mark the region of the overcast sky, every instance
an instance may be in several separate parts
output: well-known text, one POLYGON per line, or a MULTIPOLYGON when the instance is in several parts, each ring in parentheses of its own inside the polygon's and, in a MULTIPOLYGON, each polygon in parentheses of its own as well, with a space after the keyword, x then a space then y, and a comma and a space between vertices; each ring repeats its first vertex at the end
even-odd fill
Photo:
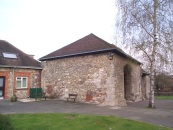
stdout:
POLYGON ((36 60, 37 59, 73 42, 91 33, 92 33, 105 40, 110 43, 114 43, 115 16, 116 12, 114 0, 0 0, 0 39, 5 40, 9 42, 26 53, 35 55, 36 60))

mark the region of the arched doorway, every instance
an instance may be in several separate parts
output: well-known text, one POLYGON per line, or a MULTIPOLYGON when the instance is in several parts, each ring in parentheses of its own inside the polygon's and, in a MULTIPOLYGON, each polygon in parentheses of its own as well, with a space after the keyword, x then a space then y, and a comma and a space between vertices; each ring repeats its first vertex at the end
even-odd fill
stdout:
POLYGON ((132 78, 131 74, 132 70, 131 66, 128 64, 124 66, 124 98, 127 100, 131 100, 131 94, 132 82, 132 78))

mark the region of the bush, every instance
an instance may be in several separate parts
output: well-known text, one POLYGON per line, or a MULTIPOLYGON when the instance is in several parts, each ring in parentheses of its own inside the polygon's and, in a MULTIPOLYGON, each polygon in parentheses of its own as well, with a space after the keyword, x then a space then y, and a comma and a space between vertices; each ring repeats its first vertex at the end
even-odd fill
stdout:
POLYGON ((0 130, 14 130, 13 126, 11 122, 11 120, 9 116, 0 114, 0 130))
POLYGON ((16 102, 17 100, 17 96, 15 95, 11 97, 10 100, 12 102, 16 102))

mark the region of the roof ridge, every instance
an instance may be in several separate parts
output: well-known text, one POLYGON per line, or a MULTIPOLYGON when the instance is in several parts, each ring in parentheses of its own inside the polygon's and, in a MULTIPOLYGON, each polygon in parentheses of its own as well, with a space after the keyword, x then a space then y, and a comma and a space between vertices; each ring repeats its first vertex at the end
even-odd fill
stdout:
POLYGON ((111 49, 112 47, 112 45, 115 46, 113 45, 115 44, 111 44, 105 40, 104 40, 96 35, 92 33, 89 35, 92 35, 98 39, 104 42, 109 46, 110 46, 111 49))
POLYGON ((108 45, 111 47, 109 48, 113 48, 114 46, 115 49, 119 49, 118 50, 123 52, 124 54, 125 52, 123 50, 114 44, 112 44, 108 42, 107 41, 102 39, 102 38, 99 37, 94 34, 91 33, 91 34, 100 40, 104 42, 108 45))
POLYGON ((74 41, 67 45, 58 49, 57 49, 54 51, 40 58, 39 59, 39 60, 53 53, 66 47, 72 44, 74 44, 78 41, 92 34, 93 35, 95 35, 91 33, 79 39, 74 41))

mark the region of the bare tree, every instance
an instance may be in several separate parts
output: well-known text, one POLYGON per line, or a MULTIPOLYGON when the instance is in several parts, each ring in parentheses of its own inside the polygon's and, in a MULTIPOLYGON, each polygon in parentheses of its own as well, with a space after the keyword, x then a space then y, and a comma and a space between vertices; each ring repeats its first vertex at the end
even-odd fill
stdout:
POLYGON ((150 74, 150 90, 149 107, 153 108, 155 107, 154 102, 154 85, 155 87, 154 78, 155 72, 158 67, 162 66, 162 69, 164 69, 164 65, 169 63, 172 61, 173 57, 172 58, 173 50, 173 0, 117 0, 116 5, 118 9, 117 19, 116 24, 116 38, 123 36, 121 40, 125 45, 130 46, 131 46, 137 50, 134 51, 139 51, 143 54, 143 58, 147 58, 150 74))

